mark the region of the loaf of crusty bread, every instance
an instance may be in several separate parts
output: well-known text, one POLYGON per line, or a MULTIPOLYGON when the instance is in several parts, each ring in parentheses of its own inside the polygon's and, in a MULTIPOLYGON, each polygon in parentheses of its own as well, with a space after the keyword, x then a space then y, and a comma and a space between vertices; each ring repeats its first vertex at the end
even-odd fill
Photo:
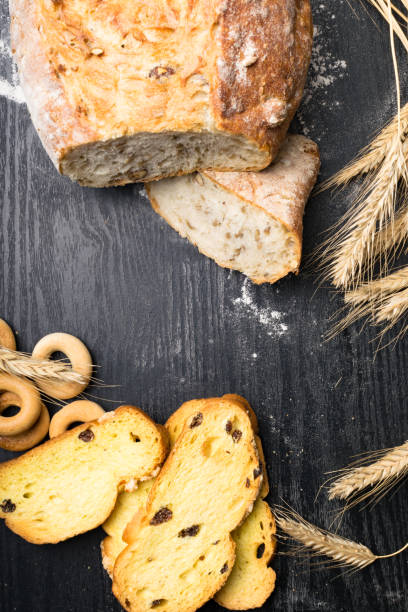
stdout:
POLYGON ((10 0, 12 43, 26 100, 35 126, 46 149, 59 171, 83 185, 101 187, 190 173, 199 169, 232 170, 259 170, 267 166, 276 154, 301 98, 310 57, 312 41, 310 0, 129 0, 96 2, 92 0, 10 0))
POLYGON ((112 412, 108 412, 97 420, 76 427, 17 458, 0 465, 0 515, 10 529, 30 542, 38 544, 58 542, 94 528, 103 523, 113 510, 119 490, 129 481, 150 478, 156 475, 167 453, 167 439, 152 420, 140 410, 131 406, 123 406, 112 412))
POLYGON ((168 612, 194 612, 218 591, 228 578, 235 560, 235 546, 230 534, 243 520, 251 510, 258 495, 262 477, 251 423, 244 408, 233 400, 215 399, 206 404, 206 411, 198 411, 188 419, 150 492, 146 507, 140 511, 127 527, 124 536, 128 545, 115 562, 113 591, 125 609, 134 612, 148 611, 154 608, 168 612))
POLYGON ((297 272, 301 261, 303 217, 304 208, 317 177, 320 164, 317 145, 303 136, 289 135, 275 162, 263 172, 205 172, 163 180, 147 185, 147 192, 153 207, 173 228, 196 245, 201 252, 215 260, 221 266, 242 272, 256 283, 273 283, 290 272, 297 272))

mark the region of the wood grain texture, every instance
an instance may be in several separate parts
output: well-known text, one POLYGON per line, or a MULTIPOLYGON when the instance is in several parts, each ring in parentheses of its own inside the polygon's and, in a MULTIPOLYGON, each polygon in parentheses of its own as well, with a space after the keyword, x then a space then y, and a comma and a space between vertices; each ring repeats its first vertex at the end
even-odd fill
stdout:
MULTIPOLYGON (((240 274, 223 271, 179 237, 151 209, 139 185, 102 191, 83 189, 58 176, 41 147, 24 106, 0 98, 0 192, 2 196, 0 232, 0 313, 18 332, 18 347, 29 352, 40 337, 52 331, 65 331, 83 338, 99 367, 98 376, 113 387, 88 389, 108 409, 123 401, 139 405, 161 423, 185 400, 230 392, 241 393, 250 400, 258 414, 271 482, 270 502, 286 501, 317 525, 329 527, 335 504, 327 502, 323 493, 314 504, 315 495, 327 471, 344 466, 355 453, 403 443, 408 436, 407 352, 408 338, 375 356, 374 331, 354 326, 328 344, 322 337, 341 301, 325 287, 318 290, 314 274, 288 278, 271 287, 252 287, 240 274)), ((383 38, 355 1, 356 17, 345 0, 329 1, 314 0, 315 22, 319 31, 308 93, 293 128, 318 140, 322 154, 322 178, 328 177, 355 153, 395 110, 392 66, 389 60, 386 28, 381 28, 383 38), (328 83, 315 78, 325 74, 321 67, 327 66, 328 83)), ((36 547, 26 543, 0 525, 0 612, 116 612, 121 609, 111 594, 111 583, 101 566, 99 548, 102 533, 100 529, 59 545, 36 547)), ((397 612, 406 610, 406 555, 378 563, 356 575, 329 580, 336 574, 313 570, 308 562, 302 563, 280 556, 274 563, 278 576, 276 592, 263 609, 281 612, 397 612)), ((370 512, 351 511, 344 519, 341 533, 364 543, 380 554, 393 551, 408 540, 405 486, 370 512)), ((308 254, 350 201, 350 191, 334 200, 329 193, 310 200, 305 219, 305 250, 308 254)), ((204 609, 209 612, 221 609, 212 601, 204 609)), ((1 461, 11 457, 11 453, 1 452, 1 461)))

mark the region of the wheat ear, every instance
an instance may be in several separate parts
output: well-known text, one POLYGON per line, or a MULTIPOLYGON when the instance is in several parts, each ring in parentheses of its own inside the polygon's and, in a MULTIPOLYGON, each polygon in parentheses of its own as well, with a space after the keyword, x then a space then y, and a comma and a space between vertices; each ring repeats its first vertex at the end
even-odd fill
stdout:
POLYGON ((377 456, 377 460, 367 465, 351 466, 340 471, 344 474, 331 483, 328 491, 329 499, 353 500, 350 505, 354 505, 372 496, 378 499, 387 492, 408 474, 408 440, 403 445, 374 453, 362 460, 365 463, 377 456))
POLYGON ((292 509, 279 506, 274 508, 274 513, 278 527, 291 539, 302 545, 294 551, 300 553, 308 552, 313 556, 326 556, 334 562, 328 567, 347 567, 357 570, 361 570, 375 562, 376 560, 390 558, 399 554, 408 549, 408 543, 399 550, 387 555, 376 555, 365 545, 346 539, 315 526, 308 522, 292 509))
POLYGON ((62 361, 54 360, 42 360, 34 359, 26 353, 14 351, 0 346, 0 371, 14 375, 25 377, 39 381, 62 382, 76 382, 82 384, 86 382, 85 378, 79 373, 74 371, 62 361))
MULTIPOLYGON (((405 151, 404 153, 398 136, 394 141, 394 145, 387 154, 375 176, 372 177, 372 183, 366 185, 359 197, 360 204, 334 240, 335 248, 335 255, 329 272, 335 287, 348 287, 359 283, 367 265, 371 266, 373 262, 374 250, 374 240, 378 225, 380 230, 384 227, 393 214, 396 192, 399 181, 406 175, 405 151)), ((408 150, 408 142, 403 148, 408 150)))
POLYGON ((385 322, 389 323, 387 329, 393 327, 398 320, 405 314, 408 309, 408 288, 395 294, 390 296, 379 305, 375 314, 375 324, 379 324, 385 322))
MULTIPOLYGON (((390 149, 394 135, 398 129, 398 116, 395 116, 381 131, 372 141, 370 144, 363 148, 356 158, 333 176, 322 184, 319 190, 325 190, 330 188, 343 186, 348 184, 352 179, 358 176, 367 174, 378 168, 383 161, 390 149)), ((408 103, 401 109, 400 126, 403 133, 408 132, 408 103)))
POLYGON ((396 271, 385 277, 368 282, 361 285, 356 289, 345 294, 345 300, 346 304, 357 305, 370 301, 381 301, 389 295, 402 290, 408 288, 408 265, 396 271))
MULTIPOLYGON (((407 52, 408 52, 408 40, 406 34, 400 25, 398 21, 392 11, 396 11, 399 16, 403 16, 404 20, 407 20, 407 18, 401 11, 397 10, 395 6, 388 0, 367 0, 370 4, 374 6, 385 20, 389 23, 390 27, 396 36, 397 36, 407 52)), ((401 0, 407 9, 408 8, 406 0, 401 0)))

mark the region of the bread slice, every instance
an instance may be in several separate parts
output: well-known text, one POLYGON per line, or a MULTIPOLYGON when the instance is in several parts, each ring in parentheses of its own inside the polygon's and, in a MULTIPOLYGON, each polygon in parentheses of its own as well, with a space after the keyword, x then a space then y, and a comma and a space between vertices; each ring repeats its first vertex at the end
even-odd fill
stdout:
MULTIPOLYGON (((123 537, 127 525, 138 511, 145 507, 149 493, 154 483, 154 479, 139 484, 133 491, 125 491, 119 494, 116 505, 112 513, 102 527, 108 535, 101 543, 102 563, 108 573, 112 577, 114 564, 118 556, 127 545, 123 537)), ((218 398, 206 398, 208 399, 191 400, 185 403, 168 418, 165 429, 167 433, 170 445, 173 447, 185 425, 186 420, 199 411, 205 412, 207 405, 211 405, 218 398)), ((225 394, 222 399, 231 401, 242 407, 248 414, 254 432, 258 432, 258 425, 257 418, 249 403, 245 398, 236 394, 225 394)), ((262 497, 266 496, 269 490, 263 451, 259 436, 255 436, 257 448, 263 475, 261 490, 262 497)))
POLYGON ((105 0, 96 6, 89 0, 10 0, 12 43, 26 100, 35 126, 46 149, 59 171, 83 185, 103 187, 190 173, 198 169, 239 170, 260 170, 269 164, 276 154, 301 98, 312 47, 312 26, 310 0, 216 0, 212 1, 166 0, 105 0))
MULTIPOLYGON (((223 588, 215 594, 214 599, 221 605, 229 609, 246 610, 262 606, 273 591, 275 586, 276 574, 273 569, 269 567, 276 545, 274 535, 276 531, 276 524, 268 504, 263 500, 269 494, 269 485, 264 454, 261 440, 259 436, 255 435, 259 459, 259 464, 262 470, 262 483, 258 498, 251 513, 240 526, 231 534, 236 546, 236 560, 231 573, 223 588)), ((196 410, 201 410, 205 415, 205 400, 193 400, 182 405, 168 420, 166 424, 168 431, 171 445, 174 445, 186 419, 196 410)), ((222 397, 240 404, 246 411, 251 421, 252 426, 255 432, 259 431, 258 423, 255 413, 247 400, 237 394, 229 394, 222 397)))
POLYGON ((139 409, 131 406, 123 406, 114 411, 107 413, 95 421, 81 425, 53 439, 17 458, 0 465, 0 517, 5 519, 7 527, 28 541, 36 544, 55 543, 92 529, 103 523, 113 510, 119 490, 128 481, 149 478, 156 474, 167 453, 166 439, 150 418, 139 409))
POLYGON ((303 136, 289 135, 275 162, 263 172, 207 172, 163 180, 146 186, 148 195, 153 207, 173 228, 190 241, 204 254, 213 259, 221 266, 242 272, 256 283, 273 283, 290 272, 297 272, 301 261, 303 218, 304 208, 318 174, 320 163, 317 145, 303 136))
POLYGON ((119 494, 116 504, 112 513, 102 526, 107 535, 101 543, 101 550, 103 566, 112 579, 114 565, 117 558, 127 545, 123 537, 124 532, 126 527, 138 512, 146 506, 147 500, 155 479, 150 479, 140 484, 135 490, 129 491, 123 491, 119 494))
POLYGON ((256 502, 252 511, 243 524, 234 531, 232 536, 236 545, 236 561, 227 582, 215 596, 215 600, 224 607, 233 610, 246 610, 261 607, 274 590, 275 586, 276 575, 274 571, 269 565, 276 548, 276 540, 274 536, 276 529, 275 521, 269 506, 266 502, 259 498, 256 502))
POLYGON ((230 400, 216 399, 206 404, 206 410, 197 412, 187 420, 182 431, 150 492, 146 508, 137 514, 127 528, 124 536, 129 546, 119 555, 114 568, 113 592, 125 608, 133 612, 146 611, 155 608, 168 612, 194 612, 223 586, 232 568, 235 558, 233 541, 230 535, 252 509, 260 489, 259 460, 250 419, 242 406, 230 400))

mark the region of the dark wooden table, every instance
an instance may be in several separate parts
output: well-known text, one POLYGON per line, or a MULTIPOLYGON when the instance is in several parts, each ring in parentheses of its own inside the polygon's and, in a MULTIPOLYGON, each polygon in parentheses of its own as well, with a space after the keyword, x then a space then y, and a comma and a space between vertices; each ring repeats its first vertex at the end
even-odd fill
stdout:
MULTIPOLYGON (((330 342, 322 339, 341 300, 324 287, 317 291, 316 274, 290 277, 273 286, 253 287, 242 275, 223 270, 197 252, 152 211, 140 186, 103 190, 83 189, 57 174, 43 150, 24 105, 2 98, 0 102, 0 170, 1 216, 0 313, 18 332, 19 348, 29 352, 39 338, 52 331, 67 331, 83 339, 92 353, 100 378, 112 387, 88 389, 108 410, 124 401, 138 404, 160 423, 185 400, 231 392, 243 394, 253 405, 259 417, 271 483, 270 503, 286 501, 315 524, 328 527, 337 504, 329 503, 324 492, 313 502, 327 471, 344 466, 355 453, 400 444, 408 437, 407 338, 375 355, 375 330, 352 327, 330 342)), ((341 167, 395 111, 395 88, 386 29, 377 18, 373 23, 354 0, 354 14, 346 0, 315 0, 316 46, 305 100, 293 127, 319 141, 322 155, 322 179, 341 167)), ((121 609, 111 593, 111 583, 100 562, 101 528, 60 545, 37 547, 26 542, 0 525, 0 612, 112 612, 121 609)), ((278 574, 276 592, 262 609, 285 612, 316 611, 345 612, 398 611, 407 610, 407 554, 348 577, 313 569, 309 563, 278 555, 274 564, 278 574)), ((392 552, 408 540, 405 486, 370 511, 353 510, 345 516, 340 533, 364 543, 378 553, 392 552)), ((351 190, 336 199, 328 193, 310 200, 305 217, 305 254, 310 253, 325 231, 349 205, 351 190)), ((0 11, 1 38, 7 40, 6 6, 0 11)), ((10 79, 11 68, 3 54, 0 76, 10 79)), ((218 610, 216 603, 208 603, 204 610, 218 610)), ((10 459, 11 453, 1 452, 0 459, 10 459)))

